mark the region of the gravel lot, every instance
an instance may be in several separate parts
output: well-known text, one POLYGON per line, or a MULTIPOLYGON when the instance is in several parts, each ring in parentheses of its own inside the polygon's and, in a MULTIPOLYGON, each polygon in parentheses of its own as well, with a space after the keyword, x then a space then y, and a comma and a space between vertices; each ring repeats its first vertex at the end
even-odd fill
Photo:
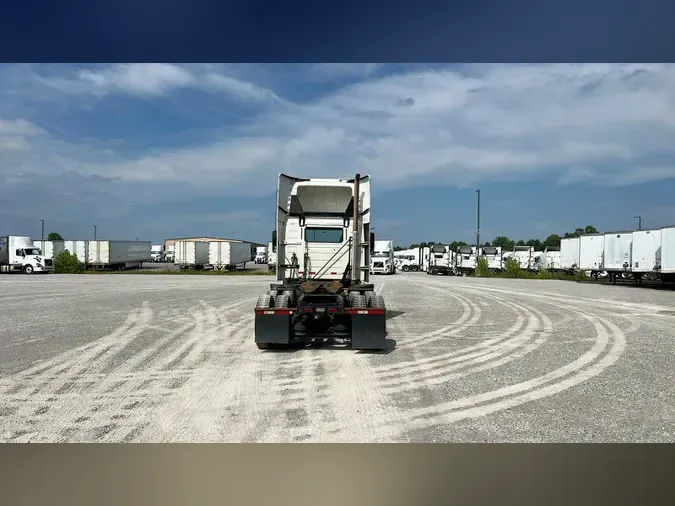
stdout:
POLYGON ((253 341, 253 307, 256 297, 265 291, 272 277, 160 276, 146 275, 38 276, 0 275, 0 440, 19 442, 87 441, 314 442, 430 442, 453 441, 502 442, 675 442, 675 292, 631 287, 583 284, 562 281, 481 279, 410 274, 373 278, 388 307, 389 353, 373 354, 332 347, 276 351, 258 351, 253 341))

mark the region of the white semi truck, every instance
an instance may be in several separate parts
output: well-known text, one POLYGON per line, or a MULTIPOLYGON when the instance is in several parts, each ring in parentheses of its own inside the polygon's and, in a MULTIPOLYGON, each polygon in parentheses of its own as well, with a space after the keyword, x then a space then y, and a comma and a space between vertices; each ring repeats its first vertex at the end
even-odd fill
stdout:
POLYGON ((452 257, 452 253, 449 246, 447 246, 440 244, 435 244, 430 247, 428 264, 427 265, 427 274, 432 275, 438 274, 449 275, 453 272, 452 257))
POLYGON ((267 248, 264 246, 257 246, 255 249, 255 254, 254 263, 259 264, 263 264, 267 262, 267 248))
POLYGON ((396 267, 395 262, 393 241, 387 241, 379 240, 375 242, 373 252, 371 259, 370 272, 373 274, 385 274, 390 275, 396 273, 396 267))
POLYGON ((271 273, 276 271, 276 263, 277 255, 275 251, 273 251, 273 245, 272 241, 269 241, 267 247, 267 257, 268 269, 271 273))
POLYGON ((151 250, 151 259, 153 262, 158 263, 163 261, 164 247, 163 245, 152 245, 151 250))
POLYGON ((4 273, 13 272, 19 272, 28 274, 50 272, 54 269, 52 259, 44 257, 40 248, 35 246, 30 237, 20 236, 5 236, 0 238, 0 272, 4 273))
POLYGON ((388 345, 386 337, 386 312, 384 298, 375 292, 374 285, 369 281, 370 255, 374 252, 375 235, 370 231, 371 217, 371 177, 357 174, 353 179, 306 179, 280 174, 278 180, 276 211, 276 229, 272 235, 273 249, 277 254, 276 269, 276 282, 270 285, 270 290, 259 296, 255 309, 255 344, 262 349, 277 345, 286 346, 297 340, 321 342, 327 339, 343 341, 350 344, 352 349, 386 350, 388 345))

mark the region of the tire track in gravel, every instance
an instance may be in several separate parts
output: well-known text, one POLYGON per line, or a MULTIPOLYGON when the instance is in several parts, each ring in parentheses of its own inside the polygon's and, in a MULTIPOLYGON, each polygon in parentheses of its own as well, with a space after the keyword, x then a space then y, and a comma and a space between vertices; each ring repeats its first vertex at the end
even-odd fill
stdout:
POLYGON ((12 394, 19 393, 32 387, 34 396, 46 389, 58 394, 66 393, 83 377, 88 377, 97 373, 105 363, 106 358, 141 334, 149 325, 153 316, 152 310, 146 300, 142 305, 141 309, 131 313, 123 324, 110 334, 93 342, 64 353, 21 372, 14 376, 4 380, 4 384, 10 383, 11 387, 4 393, 12 394))
POLYGON ((595 330, 596 334, 592 348, 575 360, 548 373, 532 379, 486 392, 422 408, 411 409, 388 421, 404 430, 409 430, 449 424, 468 418, 475 418, 547 397, 571 388, 600 374, 619 360, 625 351, 626 342, 624 333, 610 321, 562 302, 559 297, 558 301, 548 303, 577 314, 591 323, 595 330))

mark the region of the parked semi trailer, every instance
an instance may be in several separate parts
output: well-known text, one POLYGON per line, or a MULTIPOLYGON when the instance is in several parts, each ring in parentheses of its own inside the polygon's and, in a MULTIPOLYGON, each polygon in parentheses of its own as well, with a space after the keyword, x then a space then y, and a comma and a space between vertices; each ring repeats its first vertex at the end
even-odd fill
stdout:
POLYGON ((451 261, 452 257, 450 248, 441 244, 435 244, 430 247, 429 258, 427 269, 427 274, 432 275, 438 274, 449 275, 453 272, 453 266, 451 261))
POLYGON ((535 259, 535 270, 542 270, 557 271, 561 270, 561 254, 560 247, 554 246, 547 247, 541 252, 536 254, 535 259))
POLYGON ((122 270, 141 267, 142 263, 151 261, 151 242, 147 241, 102 240, 91 240, 87 242, 87 265, 95 269, 103 269, 122 270))
POLYGON ((387 241, 379 240, 375 242, 373 252, 371 257, 370 270, 371 274, 382 274, 391 275, 396 273, 396 268, 394 254, 394 246, 393 241, 387 241))
POLYGON ((638 284, 641 282, 642 277, 646 277, 649 279, 658 279, 661 268, 661 256, 662 252, 661 243, 662 232, 660 228, 650 230, 635 230, 632 234, 632 274, 638 284))
POLYGON ((0 237, 0 272, 5 273, 14 272, 18 272, 27 274, 52 272, 53 268, 53 264, 51 259, 44 256, 40 248, 35 246, 33 242, 29 237, 23 236, 11 236, 6 236, 0 237))
POLYGON ((579 236, 579 263, 578 270, 588 272, 597 279, 598 275, 604 271, 603 263, 604 261, 604 234, 600 233, 588 234, 579 236))
POLYGON ((603 237, 603 270, 608 273, 611 282, 616 284, 616 279, 620 276, 626 278, 631 277, 632 263, 632 231, 619 231, 605 233, 603 237))
POLYGON ((248 243, 240 242, 216 241, 212 241, 208 243, 208 253, 207 264, 217 270, 234 270, 241 266, 245 268, 245 264, 250 261, 250 247, 248 243))
POLYGON ((661 227, 661 256, 660 277, 663 282, 675 282, 675 226, 661 227))
POLYGON ((255 342, 259 348, 267 348, 271 345, 288 345, 295 340, 322 342, 328 339, 338 339, 350 344, 352 349, 386 350, 387 346, 385 301, 375 290, 369 279, 370 256, 374 250, 375 236, 370 230, 371 216, 371 177, 357 174, 354 179, 304 179, 280 174, 278 180, 276 215, 277 226, 272 238, 274 250, 277 254, 276 281, 270 285, 270 290, 258 298, 255 309, 255 342))
POLYGON ((580 262, 580 237, 572 237, 570 238, 565 238, 561 239, 560 248, 560 269, 569 272, 574 271, 579 268, 580 262))
MULTIPOLYGON (((204 241, 186 240, 176 240, 174 244, 174 263, 182 269, 193 269, 200 270, 209 264, 209 243, 204 241)), ((247 260, 250 259, 250 245, 243 243, 239 243, 244 245, 246 249, 247 260)))

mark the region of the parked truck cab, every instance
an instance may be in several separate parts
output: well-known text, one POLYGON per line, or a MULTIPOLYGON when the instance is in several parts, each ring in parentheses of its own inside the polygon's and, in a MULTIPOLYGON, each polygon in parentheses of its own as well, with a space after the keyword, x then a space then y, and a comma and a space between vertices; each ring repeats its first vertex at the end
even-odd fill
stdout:
POLYGON ((44 257, 40 248, 36 247, 33 242, 29 237, 17 236, 0 237, 0 272, 22 272, 28 274, 40 272, 49 272, 53 270, 53 265, 52 260, 44 257))
POLYGON ((349 343, 353 349, 383 350, 387 348, 385 307, 383 298, 375 293, 374 285, 369 282, 370 259, 374 246, 374 234, 370 231, 371 215, 370 177, 357 175, 352 179, 305 179, 279 174, 276 207, 276 229, 273 233, 272 246, 276 256, 276 282, 269 285, 271 289, 258 298, 255 309, 255 342, 258 348, 264 349, 274 345, 289 345, 293 341, 312 341, 318 344, 328 339, 349 343))
POLYGON ((371 257, 370 273, 375 274, 386 274, 390 275, 396 273, 396 264, 394 254, 394 250, 393 241, 375 241, 373 253, 371 257))

